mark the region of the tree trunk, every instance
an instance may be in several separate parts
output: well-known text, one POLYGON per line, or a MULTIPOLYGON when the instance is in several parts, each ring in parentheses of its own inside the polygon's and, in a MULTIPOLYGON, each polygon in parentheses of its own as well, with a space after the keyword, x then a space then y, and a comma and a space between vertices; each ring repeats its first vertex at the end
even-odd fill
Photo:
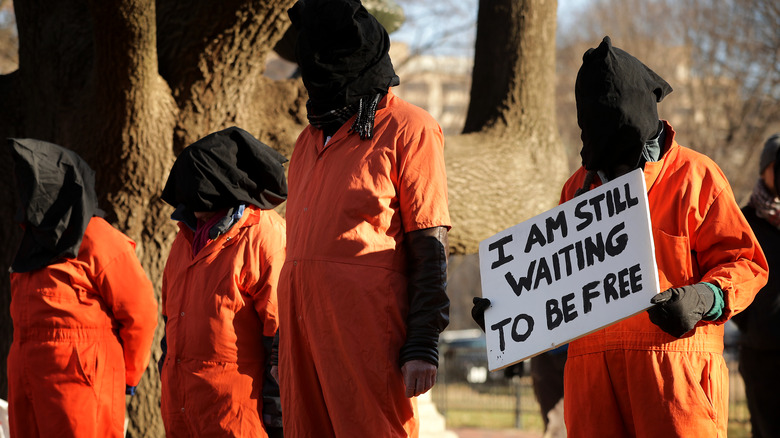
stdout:
POLYGON ((558 136, 555 115, 555 39, 557 2, 553 0, 480 0, 478 17, 475 59, 470 103, 463 135, 448 138, 445 148, 450 196, 450 210, 454 227, 450 234, 451 249, 458 254, 476 253, 481 240, 555 206, 568 171, 567 160, 558 136))
MULTIPOLYGON (((279 149, 288 152, 305 119, 300 109, 306 95, 298 81, 273 82, 262 77, 266 55, 289 24, 285 12, 295 0, 195 2, 128 0, 107 3, 97 0, 63 0, 56 2, 18 0, 14 3, 19 32, 19 70, 0 79, 0 137, 37 137, 75 150, 95 169, 98 197, 108 220, 137 243, 137 253, 159 296, 162 272, 177 227, 169 218, 171 210, 159 197, 176 152, 206 134, 233 125, 241 126, 279 149)), ((8 271, 21 233, 12 220, 16 202, 10 155, 4 147, 0 152, 0 194, 0 238, 5 243, 0 251, 0 313, 9 315, 8 271)), ((163 325, 160 320, 152 352, 152 362, 128 407, 131 436, 164 436, 159 411, 160 382, 156 367, 163 325)), ((4 317, 0 323, 0 356, 6 358, 12 338, 11 318, 4 317)), ((0 361, 0 396, 7 397, 6 360, 0 361)))
POLYGON ((177 121, 174 146, 177 153, 184 147, 200 138, 203 133, 213 132, 228 126, 237 125, 253 133, 273 131, 273 127, 256 116, 263 114, 268 106, 276 103, 257 93, 269 81, 262 76, 267 55, 289 26, 289 22, 286 11, 295 0, 281 0, 251 1, 243 0, 182 2, 170 1, 159 1, 158 34, 160 38, 160 71, 169 83, 181 112, 177 121))
POLYGON ((480 0, 470 103, 463 133, 479 132, 486 128, 502 128, 515 132, 519 129, 529 131, 549 131, 555 129, 554 103, 555 83, 555 38, 557 2, 553 0, 480 0))

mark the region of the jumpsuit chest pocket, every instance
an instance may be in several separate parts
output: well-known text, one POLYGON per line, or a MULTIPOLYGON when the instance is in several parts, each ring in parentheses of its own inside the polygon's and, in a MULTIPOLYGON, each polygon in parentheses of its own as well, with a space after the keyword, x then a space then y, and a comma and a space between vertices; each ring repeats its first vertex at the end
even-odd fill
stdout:
POLYGON ((694 268, 695 259, 691 249, 689 239, 685 236, 676 236, 659 229, 654 228, 653 233, 655 248, 655 255, 658 267, 660 284, 662 291, 671 287, 676 287, 691 284, 696 282, 694 268))

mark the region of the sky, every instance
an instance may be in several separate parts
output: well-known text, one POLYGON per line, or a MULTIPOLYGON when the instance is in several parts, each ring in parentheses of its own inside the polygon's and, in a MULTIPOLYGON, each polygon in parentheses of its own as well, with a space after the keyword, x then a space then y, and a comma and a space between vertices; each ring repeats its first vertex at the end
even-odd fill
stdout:
MULTIPOLYGON (((391 40, 403 42, 409 45, 413 50, 416 46, 424 49, 424 53, 445 56, 472 56, 476 27, 478 0, 453 0, 449 2, 423 2, 412 0, 396 0, 404 9, 406 20, 399 30, 390 35, 391 40)), ((559 26, 569 25, 579 10, 591 0, 558 0, 558 14, 559 26)))

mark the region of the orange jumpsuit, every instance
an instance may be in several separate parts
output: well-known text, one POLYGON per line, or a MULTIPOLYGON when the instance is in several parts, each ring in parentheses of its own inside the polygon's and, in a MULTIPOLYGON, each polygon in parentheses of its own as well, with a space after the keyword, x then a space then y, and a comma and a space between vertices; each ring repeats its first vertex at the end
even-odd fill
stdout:
POLYGON ((14 337, 8 359, 10 434, 15 437, 122 437, 125 414, 125 385, 134 386, 138 384, 149 362, 152 340, 157 322, 157 304, 152 287, 134 252, 135 244, 101 218, 93 217, 86 228, 77 258, 64 260, 34 271, 11 274, 11 312, 14 328, 14 337))
MULTIPOLYGON (((674 132, 665 121, 668 134, 663 156, 659 161, 646 163, 644 169, 661 290, 704 282, 715 284, 723 290, 725 305, 721 317, 714 321, 700 321, 693 333, 679 339, 667 334, 649 320, 647 311, 571 342, 565 372, 565 419, 569 437, 661 437, 710 438, 727 436, 728 372, 723 356, 723 323, 750 304, 767 279, 767 264, 763 253, 735 200, 725 176, 709 158, 677 144, 674 140, 674 132)), ((569 200, 583 183, 586 171, 581 167, 564 186, 561 201, 569 200)))
POLYGON ((288 225, 288 256, 282 272, 280 288, 280 380, 285 437, 376 437, 417 436, 416 404, 406 397, 398 357, 406 338, 406 316, 409 309, 405 258, 402 248, 405 232, 439 226, 449 226, 442 132, 437 123, 426 113, 389 93, 380 103, 376 115, 373 139, 361 141, 358 135, 348 132, 353 120, 346 122, 324 147, 322 132, 309 125, 300 135, 291 158, 286 216, 288 225))
POLYGON ((263 397, 262 393, 266 361, 262 337, 273 337, 278 327, 276 292, 279 274, 285 257, 285 221, 274 211, 247 206, 241 218, 224 234, 211 241, 193 257, 192 250, 193 231, 181 222, 165 268, 162 289, 163 313, 167 318, 166 333, 167 353, 162 370, 162 416, 167 437, 214 436, 267 437, 262 420, 263 397))

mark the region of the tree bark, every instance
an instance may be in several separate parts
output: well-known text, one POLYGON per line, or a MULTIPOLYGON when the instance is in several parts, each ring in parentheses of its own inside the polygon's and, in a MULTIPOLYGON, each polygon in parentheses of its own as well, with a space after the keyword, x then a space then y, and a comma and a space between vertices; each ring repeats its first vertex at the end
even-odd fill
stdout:
POLYGON ((269 82, 262 77, 268 52, 274 46, 268 47, 268 41, 277 42, 290 25, 286 12, 295 0, 270 0, 262 1, 232 0, 227 2, 200 1, 194 2, 165 1, 160 3, 159 35, 160 39, 160 71, 169 82, 181 113, 177 122, 174 145, 176 152, 200 138, 202 132, 212 132, 235 124, 251 132, 273 131, 257 117, 271 102, 256 93, 269 82))
POLYGON ((470 103, 463 133, 479 132, 486 128, 516 130, 555 130, 555 107, 553 98, 555 91, 555 37, 557 2, 553 0, 480 0, 470 103))
MULTIPOLYGON (((289 24, 285 12, 295 0, 195 2, 128 0, 107 3, 97 0, 62 0, 54 3, 40 0, 15 1, 19 33, 19 70, 0 79, 0 136, 5 137, 31 137, 53 142, 77 151, 95 170, 99 202, 109 221, 137 243, 136 251, 159 296, 163 268, 177 228, 169 218, 171 210, 159 197, 176 152, 206 134, 233 125, 239 125, 283 151, 289 151, 305 117, 299 109, 306 96, 298 81, 273 82, 262 77, 266 55, 289 24)), ((0 313, 8 316, 10 300, 8 270, 21 234, 12 219, 16 203, 10 155, 4 147, 0 152, 0 202, 0 238, 5 244, 0 251, 0 313)), ((161 320, 153 346, 152 361, 128 407, 130 436, 165 436, 159 412, 160 382, 156 365, 163 326, 161 320)), ((0 321, 0 355, 6 358, 12 338, 12 325, 9 316, 0 321)), ((6 360, 0 361, 0 396, 7 397, 6 360)))
MULTIPOLYGON (((96 181, 100 198, 107 209, 107 218, 136 242, 136 251, 159 296, 162 272, 176 228, 170 219, 170 209, 160 201, 159 194, 174 158, 172 146, 173 131, 178 111, 168 86, 158 73, 154 0, 124 0, 119 7, 99 0, 90 0, 95 39, 93 78, 87 95, 91 104, 84 105, 87 126, 80 131, 79 145, 92 144, 92 150, 79 151, 97 168, 96 181)), ((160 382, 155 366, 147 369, 136 397, 131 398, 128 407, 130 435, 163 436, 163 430, 158 408, 160 382)), ((152 366, 160 356, 156 342, 153 347, 152 366)), ((161 337, 163 327, 160 320, 155 338, 161 337)))
POLYGON ((463 135, 448 138, 445 149, 450 197, 450 209, 453 225, 450 235, 450 248, 457 254, 471 254, 477 252, 481 240, 555 206, 568 171, 567 160, 557 132, 555 108, 555 39, 557 2, 553 0, 479 0, 476 47, 470 103, 463 135))

